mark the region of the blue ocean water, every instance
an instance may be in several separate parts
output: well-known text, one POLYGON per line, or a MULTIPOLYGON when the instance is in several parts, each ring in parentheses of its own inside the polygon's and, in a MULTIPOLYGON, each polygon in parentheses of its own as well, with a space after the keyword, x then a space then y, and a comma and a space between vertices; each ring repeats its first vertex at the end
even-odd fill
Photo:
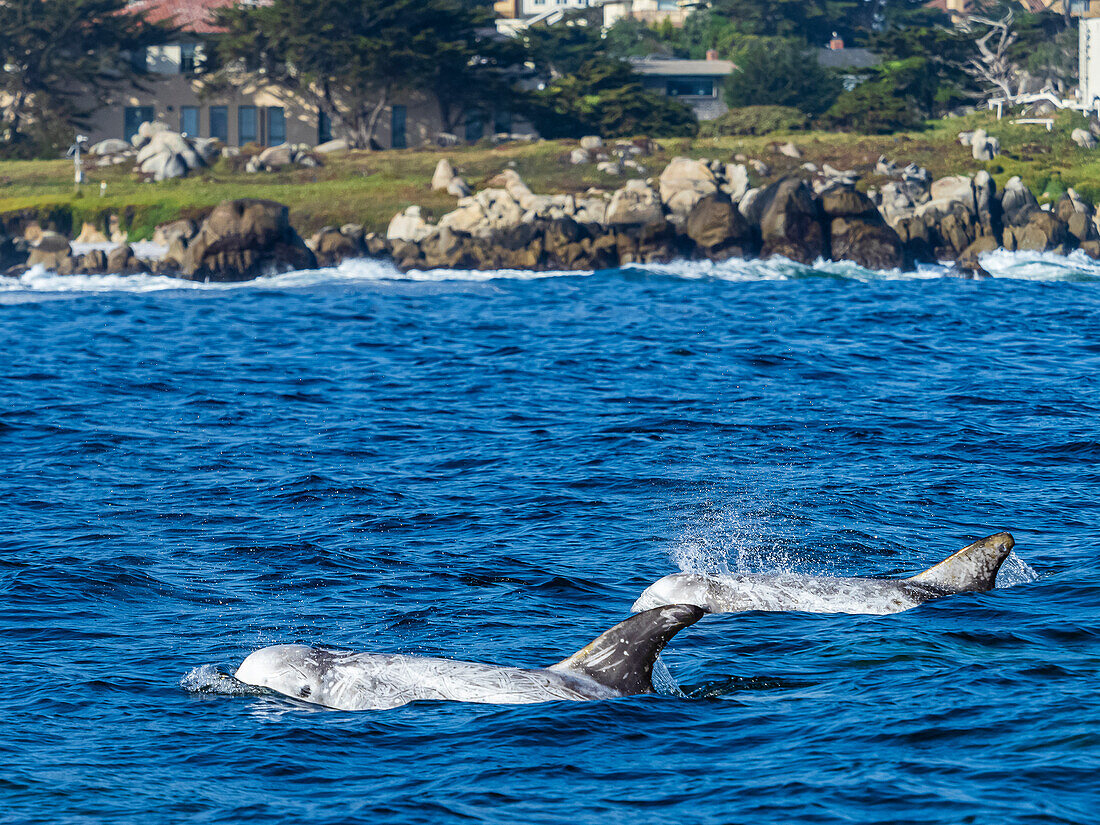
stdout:
POLYGON ((543 278, 510 273, 398 273, 368 261, 229 287, 187 286, 156 278, 57 278, 38 272, 0 285, 0 508, 0 633, 6 682, 0 701, 0 821, 21 823, 160 822, 899 823, 1088 823, 1100 818, 1100 621, 1096 531, 1100 510, 1100 272, 1081 259, 991 255, 992 280, 964 281, 942 270, 873 274, 844 265, 685 264, 543 278), (1018 546, 994 592, 956 596, 885 617, 755 613, 709 617, 681 633, 664 653, 660 694, 601 702, 506 706, 424 702, 385 712, 335 712, 273 696, 202 689, 260 646, 287 641, 531 666, 557 662, 621 619, 646 584, 676 569, 792 571, 838 575, 916 573, 976 538, 1011 530, 1018 546))

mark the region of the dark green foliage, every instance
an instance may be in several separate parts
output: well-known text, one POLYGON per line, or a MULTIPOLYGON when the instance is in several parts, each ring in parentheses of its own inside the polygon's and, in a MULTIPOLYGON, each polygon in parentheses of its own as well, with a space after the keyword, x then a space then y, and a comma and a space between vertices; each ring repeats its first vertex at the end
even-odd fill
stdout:
POLYGON ((726 82, 725 99, 731 108, 766 105, 792 107, 808 114, 817 114, 826 110, 836 99, 842 88, 840 79, 837 75, 819 65, 814 52, 795 40, 769 37, 748 39, 743 47, 732 57, 738 68, 726 82))
POLYGON ((1078 67, 1078 45, 1079 41, 1077 27, 1060 14, 1046 12, 1038 14, 1017 13, 1013 27, 1019 38, 1009 50, 1009 57, 1022 69, 1039 78, 1049 78, 1062 83, 1064 88, 1077 83, 1078 67))
POLYGON ((823 46, 834 31, 848 38, 859 28, 870 27, 874 4, 855 0, 715 0, 711 10, 712 16, 728 20, 739 33, 750 36, 795 38, 816 46, 823 46))
POLYGON ((579 137, 588 134, 598 134, 604 137, 617 137, 646 134, 656 137, 691 136, 697 132, 697 123, 691 109, 677 101, 645 90, 628 64, 603 57, 596 57, 577 66, 574 73, 559 78, 531 96, 526 114, 544 138, 579 137))
POLYGON ((888 65, 878 70, 873 78, 841 94, 819 121, 827 127, 870 134, 879 134, 920 128, 923 123, 920 106, 914 98, 928 95, 935 86, 935 81, 924 70, 924 58, 913 58, 888 65))
POLYGON ((676 32, 668 27, 658 27, 652 28, 641 21, 632 18, 624 17, 618 21, 604 33, 604 46, 609 54, 619 58, 661 56, 673 56, 674 47, 671 41, 676 32))
POLYGON ((807 129, 810 122, 809 117, 797 109, 783 106, 750 106, 732 109, 717 119, 703 122, 700 127, 700 136, 705 137, 766 135, 775 132, 797 131, 807 129))
POLYGON ((58 142, 71 140, 74 130, 85 126, 91 113, 113 93, 139 80, 126 53, 162 43, 170 32, 166 27, 148 24, 125 11, 126 0, 1 0, 0 5, 0 154, 23 155, 52 151, 58 142))
POLYGON ((499 94, 495 59, 484 65, 476 59, 487 45, 480 42, 477 28, 486 21, 481 7, 456 0, 274 0, 271 5, 230 7, 219 12, 219 18, 229 31, 220 43, 224 59, 242 59, 252 68, 324 111, 353 146, 369 147, 382 114, 399 90, 420 89, 439 94, 445 121, 475 102, 479 87, 488 93, 499 94))
POLYGON ((891 82, 910 103, 922 118, 936 117, 973 100, 977 91, 972 79, 961 68, 973 54, 974 48, 971 38, 955 29, 945 25, 948 21, 944 15, 921 6, 890 17, 896 24, 867 36, 866 45, 885 61, 872 76, 880 79, 891 76, 891 82))
POLYGON ((616 54, 624 45, 602 37, 598 26, 579 15, 554 26, 532 27, 526 31, 525 44, 537 76, 545 79, 542 88, 530 94, 523 112, 544 138, 579 137, 589 133, 612 137, 643 134, 658 136, 684 136, 696 134, 697 125, 693 112, 678 101, 646 90, 631 66, 616 54))

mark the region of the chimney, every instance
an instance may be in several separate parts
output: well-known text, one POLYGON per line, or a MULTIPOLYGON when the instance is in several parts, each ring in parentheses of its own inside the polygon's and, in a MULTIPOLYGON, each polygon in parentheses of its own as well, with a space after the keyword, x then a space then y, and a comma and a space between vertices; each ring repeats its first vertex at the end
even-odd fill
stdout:
POLYGON ((842 50, 846 47, 843 40, 836 32, 833 31, 832 38, 829 42, 828 47, 831 50, 842 50))
POLYGON ((711 61, 715 61, 719 59, 718 52, 719 51, 712 49, 706 51, 706 60, 711 61))

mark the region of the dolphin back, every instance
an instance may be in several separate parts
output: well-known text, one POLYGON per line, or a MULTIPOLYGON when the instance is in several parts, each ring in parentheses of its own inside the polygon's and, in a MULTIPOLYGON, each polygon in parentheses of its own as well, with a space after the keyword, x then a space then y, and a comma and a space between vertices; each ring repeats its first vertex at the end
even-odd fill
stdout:
POLYGON ((980 540, 960 550, 942 562, 908 579, 912 582, 951 592, 985 592, 994 588, 998 571, 1014 546, 1014 540, 1010 533, 1002 532, 980 540))
POLYGON ((655 660, 666 645, 680 630, 697 622, 706 612, 700 607, 687 604, 673 604, 652 609, 635 615, 614 626, 575 654, 550 668, 554 671, 580 674, 623 695, 653 694, 652 671, 655 660))

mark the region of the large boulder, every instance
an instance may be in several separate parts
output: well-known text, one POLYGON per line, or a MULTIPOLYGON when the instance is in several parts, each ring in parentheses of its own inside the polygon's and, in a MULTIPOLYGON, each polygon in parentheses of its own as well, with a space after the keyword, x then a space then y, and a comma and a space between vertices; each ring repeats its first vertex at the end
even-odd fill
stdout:
MULTIPOLYGON (((186 176, 190 171, 206 166, 203 154, 196 150, 194 143, 191 139, 165 128, 151 132, 139 150, 136 159, 137 169, 142 173, 151 177, 155 182, 186 176)), ((209 153, 209 146, 204 143, 202 152, 209 153)))
POLYGON ((104 244, 110 242, 105 234, 92 223, 86 221, 82 225, 81 230, 74 242, 80 244, 104 244))
POLYGON ((275 202, 255 199, 242 199, 222 202, 208 216, 196 236, 191 240, 183 254, 180 271, 183 276, 192 280, 229 281, 247 280, 278 269, 308 269, 316 266, 316 258, 290 224, 288 207, 275 202))
POLYGON ((27 262, 28 266, 42 265, 47 269, 62 272, 71 260, 71 246, 67 238, 59 233, 45 230, 31 246, 27 262))
POLYGON ((424 220, 419 206, 413 205, 394 217, 388 226, 386 238, 390 241, 398 241, 416 243, 427 237, 434 228, 424 220))
POLYGON ((1001 209, 1005 224, 1014 226, 1027 224, 1031 213, 1039 208, 1037 200, 1034 195, 1022 182, 1019 176, 1014 176, 1007 181, 1004 187, 1001 198, 1001 209))
POLYGON ((897 232, 887 224, 867 195, 856 190, 852 184, 835 184, 821 194, 821 208, 829 221, 830 257, 834 260, 849 260, 869 269, 879 270, 902 268, 906 262, 905 248, 897 232))
POLYGON ((181 219, 156 226, 153 233, 152 242, 157 245, 169 248, 178 237, 188 241, 198 232, 198 227, 193 220, 181 219))
POLYGON ((166 124, 160 121, 148 121, 140 124, 138 128, 137 137, 143 141, 147 141, 153 138, 156 134, 164 132, 171 132, 171 128, 166 124))
MULTIPOLYGON (((308 244, 315 254, 319 265, 324 266, 330 266, 335 265, 346 259, 359 256, 362 252, 359 240, 351 233, 345 234, 344 230, 329 226, 323 228, 313 235, 308 244)), ((362 237, 362 228, 359 227, 358 235, 362 237)))
POLYGON ((100 157, 114 155, 129 151, 132 147, 130 143, 124 140, 108 138, 92 145, 88 150, 88 155, 100 157))
POLYGON ((875 270, 897 269, 905 266, 906 258, 904 246, 897 232, 886 224, 879 214, 873 212, 861 215, 833 217, 830 224, 830 255, 833 260, 845 260, 852 261, 865 268, 875 270))
POLYGON ((349 150, 349 144, 346 139, 338 138, 316 145, 313 150, 315 153, 323 155, 340 152, 345 152, 349 150))
POLYGON ((447 190, 452 180, 457 176, 453 166, 448 159, 442 158, 438 162, 431 181, 431 189, 434 191, 447 190))
POLYGON ((972 151, 972 156, 975 160, 984 161, 992 160, 1000 152, 1000 144, 998 138, 987 135, 984 129, 978 129, 973 133, 970 144, 972 151))
POLYGON ((1087 149, 1094 149, 1097 145, 1097 138, 1088 130, 1077 128, 1071 132, 1071 138, 1079 147, 1087 149))
POLYGON ((719 185, 718 179, 707 162, 683 157, 675 157, 662 172, 659 178, 660 195, 669 212, 669 218, 677 227, 682 227, 692 209, 699 200, 718 191, 719 185))
POLYGON ((122 244, 112 249, 106 256, 104 263, 104 271, 113 274, 133 274, 142 270, 141 262, 136 258, 131 247, 127 244, 122 244))
POLYGON ((761 252, 765 257, 780 255, 805 264, 812 264, 815 260, 828 254, 826 235, 818 205, 809 186, 798 177, 786 177, 764 189, 753 204, 754 211, 760 215, 761 252))
POLYGON ((606 224, 611 227, 633 225, 665 225, 665 219, 660 197, 654 189, 641 180, 632 180, 613 193, 606 215, 606 224))
POLYGON ((457 198, 462 198, 468 196, 472 193, 472 189, 462 177, 455 175, 449 182, 446 188, 447 193, 457 198))
POLYGON ((851 186, 843 185, 837 185, 823 191, 820 196, 822 211, 830 217, 851 216, 877 213, 876 207, 867 195, 860 192, 851 186))
POLYGON ((726 164, 724 174, 725 179, 720 186, 721 191, 727 194, 732 201, 739 202, 750 188, 750 179, 748 169, 745 164, 737 163, 726 164))
POLYGON ((1006 228, 1004 242, 1006 248, 1024 251, 1047 251, 1066 252, 1070 238, 1066 224, 1052 213, 1040 209, 1031 212, 1026 223, 1006 228))
POLYGON ((932 183, 930 189, 931 203, 942 212, 949 212, 952 204, 957 203, 975 214, 977 210, 972 179, 964 175, 956 175, 938 179, 932 183))
POLYGON ((686 234, 706 257, 713 259, 724 259, 735 255, 742 256, 747 252, 751 238, 751 230, 747 222, 732 202, 726 197, 719 195, 708 195, 697 202, 688 216, 686 223, 686 234))
POLYGON ((279 145, 266 148, 258 155, 257 160, 259 166, 263 169, 274 171, 290 165, 294 162, 296 153, 294 149, 291 145, 284 143, 279 145))

